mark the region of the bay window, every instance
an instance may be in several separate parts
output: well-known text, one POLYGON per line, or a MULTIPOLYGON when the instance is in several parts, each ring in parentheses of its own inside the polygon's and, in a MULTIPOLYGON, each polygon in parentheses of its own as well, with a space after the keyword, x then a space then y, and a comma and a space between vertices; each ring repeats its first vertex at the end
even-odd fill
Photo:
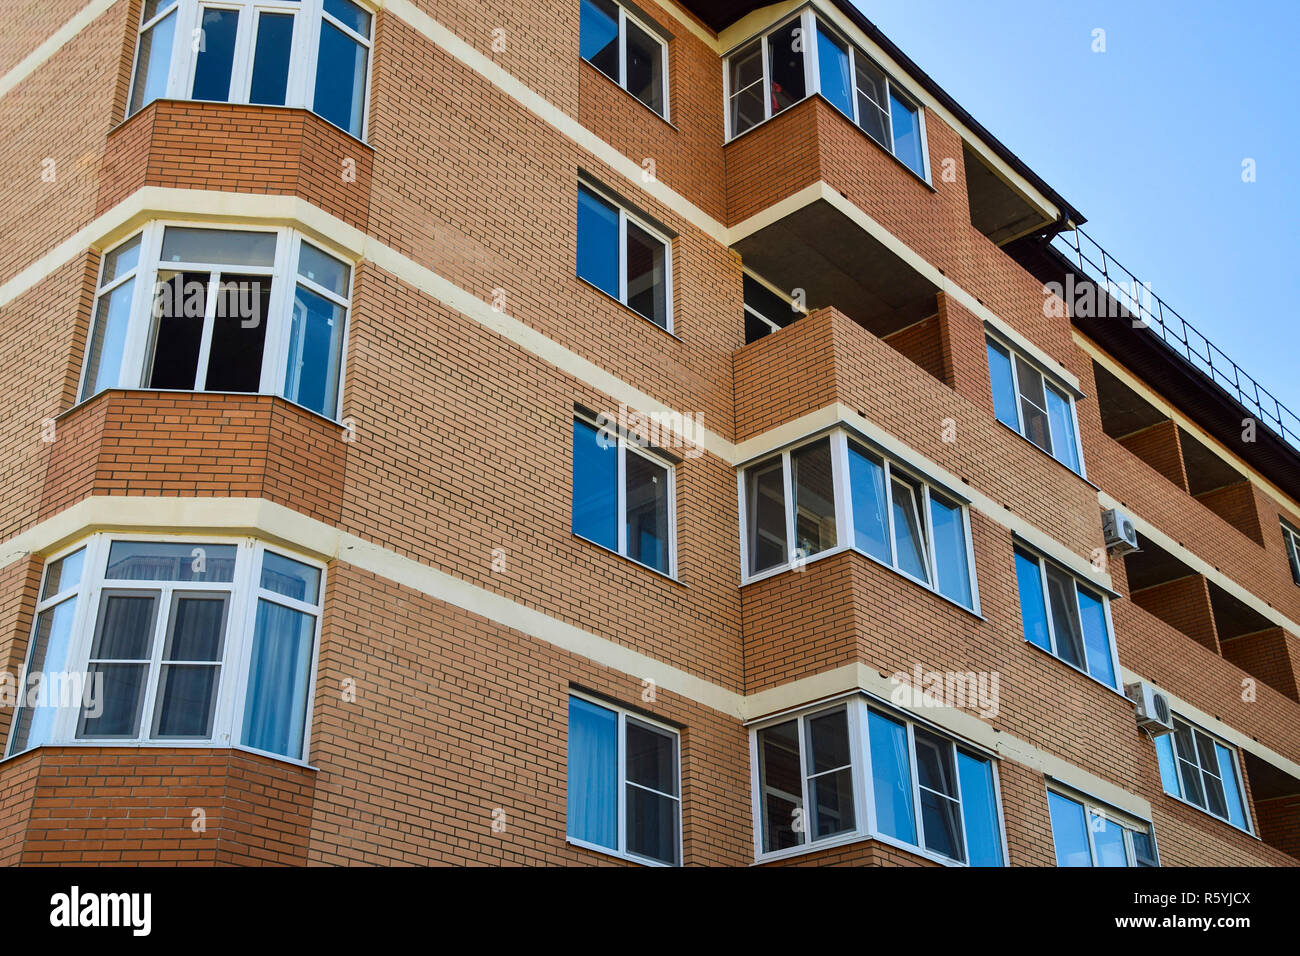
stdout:
POLYGON ((580 56, 660 116, 668 118, 667 44, 621 6, 608 0, 580 0, 580 56))
POLYGON ((372 10, 350 0, 144 0, 127 116, 160 98, 304 107, 359 138, 363 137, 373 18, 372 10))
POLYGON ((1154 737, 1163 787, 1165 792, 1195 806, 1220 819, 1248 832, 1252 832, 1235 749, 1207 732, 1175 715, 1173 733, 1154 737))
POLYGON ((811 10, 807 8, 738 48, 726 58, 724 72, 727 106, 728 138, 734 138, 817 92, 924 181, 929 179, 923 114, 917 103, 866 55, 811 10))
POLYGON ((569 697, 567 836, 570 843, 657 865, 679 865, 681 858, 681 816, 679 736, 676 730, 615 706, 574 694, 569 697))
POLYGON ((872 837, 920 851, 944 861, 980 866, 1002 866, 1004 859, 1000 808, 995 766, 986 755, 857 694, 838 703, 762 723, 752 734, 755 803, 756 849, 759 860, 872 837))
POLYGON ((1088 587, 1058 565, 1022 547, 1016 547, 1014 553, 1023 631, 1026 640, 1109 687, 1118 690, 1117 677, 1119 670, 1113 639, 1107 600, 1103 594, 1088 587))
POLYGON ((1009 347, 989 337, 986 346, 996 418, 1078 474, 1084 475, 1081 449, 1077 435, 1075 402, 1074 397, 1066 387, 1042 372, 1009 347))
POLYGON ((919 584, 978 614, 978 605, 968 511, 964 503, 887 458, 841 429, 809 440, 745 468, 739 477, 742 512, 742 569, 745 580, 786 570, 814 557, 852 548, 899 572, 919 584))
POLYGON ((100 282, 87 347, 80 397, 83 402, 109 387, 278 394, 321 415, 337 419, 352 269, 288 229, 214 228, 155 223, 103 255, 100 282))
POLYGON ((1112 809, 1055 789, 1048 789, 1048 801, 1057 863, 1058 867, 1153 867, 1159 865, 1151 826, 1112 809))
POLYGON ((637 442, 610 426, 598 426, 580 417, 573 420, 573 452, 572 533, 671 577, 675 575, 675 518, 674 469, 668 462, 640 448, 637 442))
POLYGON ((296 760, 305 759, 311 684, 318 641, 324 570, 317 564, 267 548, 255 541, 190 541, 99 534, 46 565, 21 688, 25 689, 16 715, 7 753, 14 754, 37 746, 81 743, 234 745, 296 760))
POLYGON ((672 331, 671 242, 653 227, 632 215, 592 187, 580 184, 578 188, 577 233, 577 275, 581 278, 667 331, 672 331))

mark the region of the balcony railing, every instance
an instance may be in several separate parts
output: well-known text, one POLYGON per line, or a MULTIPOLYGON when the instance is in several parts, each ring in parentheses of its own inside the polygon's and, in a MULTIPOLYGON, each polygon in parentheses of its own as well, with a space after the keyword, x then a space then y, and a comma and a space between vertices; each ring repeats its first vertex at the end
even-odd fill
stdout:
POLYGON ((1148 288, 1081 229, 1061 231, 1052 241, 1052 245, 1076 265, 1080 273, 1103 287, 1108 294, 1136 319, 1140 319, 1150 331, 1159 334, 1163 342, 1236 399, 1244 408, 1295 448, 1300 450, 1300 418, 1148 288))

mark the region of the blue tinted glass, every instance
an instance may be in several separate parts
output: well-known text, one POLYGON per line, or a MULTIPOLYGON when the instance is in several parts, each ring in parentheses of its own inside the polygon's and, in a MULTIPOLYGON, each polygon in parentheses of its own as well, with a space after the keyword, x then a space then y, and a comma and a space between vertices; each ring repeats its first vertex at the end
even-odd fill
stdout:
POLYGON ((1015 557, 1023 629, 1026 640, 1050 652, 1051 648, 1039 562, 1023 555, 1017 551, 1015 557))
POLYGON ((897 556, 897 565, 899 569, 923 581, 929 581, 924 548, 924 532, 920 524, 919 507, 916 490, 895 480, 892 491, 894 532, 897 556))
POLYGON ((958 772, 966 831, 966 840, 970 866, 1003 866, 1000 830, 994 787, 992 768, 990 762, 958 751, 957 756, 958 772))
POLYGON ((614 849, 618 847, 617 822, 618 807, 617 716, 614 712, 571 696, 569 703, 567 830, 568 836, 593 844, 614 849))
POLYGON ((884 467, 863 453, 850 442, 849 449, 849 470, 852 500, 855 547, 886 563, 890 562, 884 478, 884 467))
POLYGON ((364 37, 369 37, 371 16, 368 12, 348 0, 324 0, 324 10, 345 25, 364 37))
POLYGON ((232 70, 239 15, 238 11, 203 8, 198 52, 191 98, 198 100, 225 101, 229 99, 232 70))
POLYGON ((669 573, 669 515, 668 472, 666 468, 650 461, 639 455, 630 453, 626 456, 625 471, 626 495, 626 540, 628 556, 665 574, 669 573))
POLYGON ((875 806, 877 828, 880 832, 913 845, 917 843, 910 768, 910 760, 906 727, 873 711, 868 716, 873 795, 875 806))
POLYGON ((1077 473, 1081 470, 1076 442, 1073 417, 1069 401, 1049 386, 1046 393, 1052 438, 1052 446, 1055 456, 1064 464, 1077 473))
POLYGON ((1016 396, 1011 364, 1009 355, 996 347, 991 343, 987 343, 987 354, 996 418, 1013 429, 1019 430, 1016 396))
POLYGON ((1102 867, 1124 867, 1129 866, 1124 838, 1124 830, 1118 823, 1111 821, 1096 813, 1089 813, 1089 823, 1092 829, 1093 841, 1097 857, 1097 866, 1102 867))
POLYGON ((578 195, 577 234, 577 275, 617 299, 620 294, 619 269, 619 239, 618 212, 613 206, 598 198, 587 189, 579 186, 578 195))
POLYGON ((894 154, 918 175, 924 177, 925 173, 919 119, 915 110, 898 99, 891 91, 890 106, 893 128, 894 154))
POLYGON ((178 17, 174 14, 166 17, 141 35, 132 98, 129 109, 130 114, 166 94, 171 54, 178 17))
POLYGON ((1167 793, 1180 797, 1182 793, 1178 772, 1177 765, 1173 750, 1172 735, 1166 734, 1155 737, 1155 741, 1163 789, 1167 793))
POLYGON ((82 394, 84 400, 107 388, 118 385, 129 321, 135 280, 134 276, 99 298, 94 329, 88 344, 87 372, 82 394))
POLYGON ((1050 791, 1048 796, 1057 863, 1061 867, 1088 867, 1092 866, 1084 809, 1082 805, 1050 791))
POLYGON ((573 428, 573 532, 611 549, 617 549, 617 439, 602 432, 586 422, 575 421, 573 428))
POLYGON ((1242 798, 1237 782, 1237 776, 1232 753, 1222 745, 1215 743, 1218 768, 1224 786, 1230 822, 1243 829, 1248 828, 1244 812, 1242 798))
POLYGON ((1116 687, 1116 682, 1103 603, 1084 589, 1079 587, 1078 596, 1082 617, 1082 626, 1089 673, 1098 680, 1112 687, 1116 687))
POLYGON ((285 394, 287 398, 322 415, 332 418, 336 415, 339 376, 341 367, 345 311, 343 307, 304 287, 297 286, 291 320, 285 384, 285 394))
POLYGON ((616 7, 602 0, 582 0, 580 7, 580 55, 614 80, 618 82, 618 19, 616 7))
POLYGON ((853 90, 847 51, 841 48, 839 44, 829 36, 819 24, 818 29, 818 52, 821 92, 824 97, 851 118, 853 114, 852 98, 853 90))
POLYGON ((314 112, 355 136, 361 136, 365 94, 367 48, 328 22, 322 22, 313 105, 314 112))
POLYGON ((940 593, 968 608, 973 606, 964 521, 962 511, 959 507, 949 504, 932 494, 931 501, 932 530, 937 570, 937 585, 940 593))
POLYGON ((242 741, 247 746, 297 759, 301 757, 304 734, 316 619, 312 616, 266 600, 259 600, 252 648, 242 734, 242 741))
POLYGON ((317 602, 319 595, 320 570, 311 566, 267 550, 264 555, 260 583, 260 587, 306 603, 313 604, 317 602))
POLYGON ((294 18, 293 14, 278 14, 262 13, 257 20, 257 32, 249 101, 254 104, 284 105, 286 96, 294 18))

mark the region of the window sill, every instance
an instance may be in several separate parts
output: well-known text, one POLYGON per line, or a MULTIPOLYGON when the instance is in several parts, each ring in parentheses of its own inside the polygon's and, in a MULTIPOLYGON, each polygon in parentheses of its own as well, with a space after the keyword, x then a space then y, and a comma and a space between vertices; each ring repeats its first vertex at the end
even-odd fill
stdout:
POLYGON ((1048 650, 1034 643, 1026 638, 1022 638, 1025 644, 1054 661, 1067 668, 1071 671, 1084 677, 1123 700, 1129 707, 1133 707, 1133 701, 1119 689, 1108 685, 1088 672, 1072 664, 1048 650))
POLYGON ((573 539, 595 548, 604 553, 618 558, 638 568, 653 574, 665 581, 684 589, 689 587, 676 576, 668 574, 618 551, 571 530, 571 535, 573 539))
POLYGON ((678 342, 684 344, 683 340, 672 330, 672 316, 670 315, 668 328, 659 325, 595 284, 575 273, 577 280, 597 292, 602 296, 615 304, 623 311, 674 339, 678 342))
POLYGON ((757 854, 751 866, 759 866, 771 862, 795 858, 860 843, 877 842, 921 857, 944 866, 954 868, 969 868, 968 864, 944 856, 935 852, 897 839, 884 834, 859 831, 810 844, 767 853, 757 854))
POLYGON ((1081 480, 1096 491, 1101 492, 1100 488, 1088 479, 1084 473, 1075 471, 1067 465, 1029 439, 1017 430, 1008 425, 1000 419, 994 417, 997 425, 1014 435, 1054 463, 1069 474, 1081 480))
POLYGON ((676 865, 641 857, 594 844, 575 838, 566 835, 566 845, 589 851, 605 856, 643 866, 657 868, 672 868, 676 865))
MULTIPOLYGON (((846 552, 854 552, 874 564, 890 572, 959 610, 983 622, 988 621, 981 612, 961 604, 938 591, 919 579, 912 576, 858 548, 842 545, 819 552, 807 558, 799 567, 804 568, 812 564, 846 552)), ((742 578, 741 588, 787 573, 798 573, 798 569, 788 563, 742 578)))
POLYGON ((6 756, 0 760, 0 765, 46 748, 69 748, 108 749, 117 748, 150 749, 231 750, 258 756, 315 773, 319 772, 319 768, 307 762, 238 744, 188 740, 166 741, 75 740, 62 742, 50 741, 6 756))
POLYGON ((843 118, 858 134, 866 139, 933 195, 937 194, 937 190, 928 179, 919 174, 895 155, 859 126, 826 98, 821 92, 817 91, 807 96, 778 113, 755 124, 739 134, 735 134, 724 140, 724 148, 739 139, 783 116, 807 102, 817 99, 822 101, 837 115, 843 118))
POLYGON ((680 133, 680 129, 672 120, 656 111, 587 60, 580 57, 579 62, 605 82, 609 84, 638 105, 647 112, 659 120, 675 132, 680 133))
POLYGON ((1168 798, 1193 809, 1215 821, 1231 828, 1258 841, 1263 842, 1261 838, 1254 831, 1240 827, 1228 820, 1212 813, 1206 809, 1182 797, 1168 792, 1162 787, 1162 793, 1168 798))

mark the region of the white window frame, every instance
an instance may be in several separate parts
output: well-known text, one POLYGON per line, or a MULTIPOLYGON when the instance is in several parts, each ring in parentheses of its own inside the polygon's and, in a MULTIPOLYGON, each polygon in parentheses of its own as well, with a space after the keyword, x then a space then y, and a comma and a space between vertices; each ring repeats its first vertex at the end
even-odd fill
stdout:
POLYGON ((729 142, 771 121, 775 115, 772 111, 769 66, 769 37, 799 19, 802 30, 806 99, 822 94, 817 31, 819 22, 824 26, 828 34, 837 38, 848 49, 853 113, 847 117, 869 139, 897 160, 901 165, 928 185, 931 181, 931 174, 925 113, 919 99, 895 81, 892 75, 823 18, 819 17, 810 3, 797 12, 764 29, 758 37, 750 37, 730 49, 723 57, 723 75, 725 142, 729 142), (760 42, 763 100, 763 119, 743 131, 737 132, 732 129, 731 109, 733 92, 730 88, 732 56, 751 46, 756 39, 760 42), (881 143, 860 124, 857 85, 856 61, 860 56, 885 78, 886 118, 890 144, 881 143), (896 154, 891 101, 892 94, 916 112, 923 168, 921 172, 914 170, 896 154))
POLYGON ((792 313, 792 319, 783 326, 779 325, 750 304, 747 300, 743 301, 744 312, 763 323, 768 329, 767 335, 780 330, 807 314, 807 310, 801 307, 796 307, 796 303, 787 295, 774 287, 770 282, 746 268, 741 267, 743 275, 764 288, 774 296, 786 301, 788 310, 792 313))
MULTIPOLYGON (((364 37, 324 10, 324 0, 177 0, 170 7, 137 26, 136 47, 132 62, 131 85, 127 100, 127 118, 135 114, 128 112, 135 93, 141 36, 174 9, 177 20, 169 62, 168 80, 165 91, 159 98, 197 102, 210 102, 192 99, 193 82, 197 65, 202 8, 236 10, 240 13, 232 66, 229 104, 247 104, 249 100, 255 47, 256 22, 263 12, 295 15, 285 102, 280 108, 302 108, 313 111, 321 22, 326 20, 367 49, 364 100, 362 107, 362 126, 359 133, 344 132, 365 142, 368 138, 369 106, 373 74, 373 40, 377 10, 368 0, 349 0, 371 16, 371 36, 364 37)), ((319 118, 341 129, 324 117, 319 118)))
POLYGON ((669 77, 669 51, 668 44, 658 29, 652 27, 644 20, 628 12, 622 4, 609 0, 618 10, 618 79, 611 78, 596 66, 587 61, 600 74, 613 82, 644 107, 663 119, 670 122, 669 77), (627 57, 628 21, 636 26, 653 41, 659 44, 661 51, 661 95, 664 108, 661 115, 628 89, 626 73, 627 57))
POLYGON ((575 243, 575 274, 582 282, 601 293, 615 299, 622 305, 653 326, 674 335, 673 282, 673 243, 671 238, 641 217, 628 211, 622 201, 603 188, 584 178, 578 180, 579 189, 585 189, 598 199, 613 207, 618 213, 618 267, 619 291, 616 297, 578 274, 575 243), (629 221, 664 245, 665 326, 660 326, 650 318, 642 314, 629 304, 627 248, 627 228, 629 221))
MULTIPOLYGON (((87 675, 103 594, 137 592, 158 595, 151 655, 136 737, 78 737, 81 705, 59 708, 49 740, 34 746, 229 748, 260 754, 279 760, 308 767, 327 570, 323 562, 275 544, 269 548, 258 539, 202 534, 96 533, 46 557, 41 578, 42 589, 51 564, 85 547, 81 583, 37 604, 19 686, 26 686, 39 613, 75 595, 77 600, 68 651, 69 672, 87 675), (241 741, 258 601, 263 598, 314 617, 315 627, 300 759, 244 745, 241 741), (153 738, 151 734, 172 595, 203 592, 229 594, 222 654, 211 738, 153 738), (114 541, 189 544, 197 548, 232 544, 236 549, 235 568, 230 582, 183 582, 109 579, 105 577, 110 549, 114 541), (316 604, 308 604, 260 587, 264 555, 269 550, 321 572, 316 604)), ((18 722, 14 719, 6 739, 5 757, 10 757, 18 722)))
MULTIPOLYGON (((566 818, 566 840, 568 844, 652 867, 684 866, 684 840, 682 807, 683 785, 681 769, 681 734, 679 729, 642 713, 633 711, 606 699, 592 695, 571 687, 566 698, 566 709, 570 698, 577 698, 587 703, 614 713, 617 717, 617 763, 618 807, 617 821, 618 849, 606 847, 569 835, 566 818), (673 799, 677 808, 677 863, 673 864, 636 854, 627 849, 627 820, 626 789, 629 785, 673 799), (646 788, 627 779, 626 756, 626 729, 629 720, 673 737, 677 794, 673 796, 646 788)), ((566 769, 568 743, 566 737, 566 769)))
MULTIPOLYGON (((1241 765, 1239 748, 1188 719, 1176 713, 1170 713, 1176 729, 1167 735, 1174 760, 1174 770, 1180 791, 1176 794, 1164 789, 1162 778, 1162 791, 1167 795, 1210 816, 1215 819, 1243 832, 1256 835, 1250 802, 1247 797, 1241 765), (1176 737, 1178 723, 1188 727, 1193 737, 1193 754, 1196 758, 1196 767, 1204 793, 1205 789, 1204 775, 1206 771, 1201 764, 1200 750, 1196 739, 1197 735, 1207 738, 1213 746, 1223 746, 1231 756, 1236 788, 1246 826, 1239 827, 1231 821, 1230 816, 1221 816, 1210 809, 1208 794, 1204 807, 1185 796, 1181 765, 1188 762, 1179 754, 1176 737)), ((1211 772, 1222 783, 1217 765, 1211 772)), ((1225 804, 1228 795, 1224 786, 1225 804)))
POLYGON ((750 724, 751 806, 755 861, 761 863, 805 854, 867 840, 875 840, 948 866, 969 867, 969 842, 965 817, 966 801, 962 798, 956 760, 958 749, 990 764, 994 805, 997 817, 1003 867, 1009 864, 998 758, 985 750, 961 740, 946 731, 857 691, 834 699, 772 715, 750 724), (855 828, 814 841, 809 828, 809 808, 807 720, 840 710, 846 710, 851 761, 855 828), (759 731, 797 719, 801 782, 800 805, 804 810, 801 842, 796 846, 770 851, 763 850, 763 828, 764 798, 759 747, 759 731), (911 844, 879 831, 874 798, 868 718, 872 710, 903 725, 907 729, 912 806, 918 843, 911 844), (917 727, 943 740, 952 750, 955 789, 957 794, 964 860, 950 858, 926 847, 917 768, 915 733, 917 727))
MULTIPOLYGON (((1045 651, 1062 663, 1101 685, 1117 693, 1122 693, 1122 673, 1119 662, 1111 610, 1111 596, 1081 580, 1077 575, 1059 563, 1017 541, 1013 547, 1013 567, 1015 551, 1038 564, 1050 649, 1043 649, 1034 644, 1023 632, 1023 608, 1018 605, 1022 623, 1022 637, 1025 643, 1041 651, 1045 651), (1048 563, 1072 582, 1075 607, 1081 627, 1080 638, 1084 667, 1079 667, 1071 663, 1060 654, 1056 633, 1047 573, 1048 563), (1088 653, 1087 642, 1082 630, 1083 608, 1079 600, 1079 590, 1081 586, 1102 603, 1110 655, 1112 672, 1115 676, 1117 686, 1107 685, 1088 670, 1088 653)), ((1019 600, 1019 588, 1017 584, 1017 596, 1019 600)))
POLYGON ((1043 448, 1028 437, 1022 404, 1026 398, 1020 389, 1020 377, 1017 358, 1042 378, 1044 390, 1050 389, 1066 399, 1073 428, 1073 440, 1075 453, 1079 466, 1078 475, 1086 480, 1087 474, 1077 412, 1075 391, 1023 352, 1001 338, 986 332, 986 342, 1009 355, 1013 390, 1015 394, 1015 408, 1017 424, 1014 430, 1028 442, 1069 470, 1074 471, 1055 451, 1058 441, 1049 411, 1034 404, 1044 415, 1047 420, 1053 446, 1052 452, 1043 448))
MULTIPOLYGON (((640 446, 637 441, 629 439, 622 428, 612 423, 603 424, 585 414, 575 413, 574 420, 589 425, 608 441, 617 440, 617 465, 616 472, 617 490, 617 549, 612 549, 574 530, 575 536, 607 551, 611 551, 641 567, 674 580, 677 576, 676 463, 640 446), (628 553, 627 530, 627 517, 626 458, 631 453, 667 471, 668 546, 667 551, 668 567, 665 572, 633 557, 628 553)), ((569 505, 572 511, 572 493, 569 505)), ((571 444, 570 453, 572 458, 573 449, 571 444)))
POLYGON ((159 272, 206 272, 212 276, 208 288, 204 330, 196 371, 196 388, 178 391, 203 393, 212 331, 219 299, 218 290, 223 272, 244 275, 265 275, 273 283, 267 317, 259 389, 246 394, 275 395, 297 404, 285 396, 295 292, 299 284, 344 309, 337 392, 334 408, 318 413, 335 422, 340 418, 344 392, 353 292, 358 262, 292 228, 243 223, 155 220, 100 254, 99 285, 92 308, 77 390, 78 404, 94 397, 84 394, 90 369, 90 347, 102 299, 130 278, 136 278, 122 357, 113 389, 154 391, 145 382, 153 324, 152 308, 159 272), (209 229, 222 231, 269 233, 277 236, 274 263, 271 267, 193 263, 161 262, 162 240, 167 227, 209 229), (304 241, 349 269, 347 294, 343 297, 299 274, 300 254, 304 241), (138 237, 141 242, 136 266, 104 286, 103 282, 105 263, 113 252, 138 237))
POLYGON ((848 550, 853 550, 879 565, 887 568, 960 608, 980 616, 980 600, 968 501, 962 496, 934 483, 912 469, 897 463, 866 440, 840 427, 805 438, 778 451, 741 465, 737 472, 742 585, 765 579, 848 550), (835 498, 836 544, 813 555, 802 556, 797 551, 794 491, 791 453, 829 437, 835 498), (754 573, 750 573, 749 522, 746 476, 751 470, 774 462, 779 458, 782 465, 787 555, 786 562, 754 573), (887 530, 890 546, 891 564, 857 548, 852 511, 852 492, 848 453, 850 440, 858 444, 883 463, 887 530), (930 506, 932 484, 936 493, 961 509, 972 604, 969 608, 938 590, 938 568, 930 506), (893 484, 896 473, 919 486, 922 498, 914 503, 920 508, 924 533, 922 544, 929 581, 921 580, 898 566, 898 546, 893 514, 893 484))
POLYGON ((1294 583, 1300 587, 1300 532, 1282 519, 1281 524, 1284 546, 1287 552, 1288 563, 1294 583))
MULTIPOLYGON (((1121 827, 1122 833, 1127 868, 1147 868, 1138 862, 1134 841, 1135 832, 1144 828, 1150 841, 1154 866, 1160 866, 1159 853, 1154 826, 1151 822, 1132 817, 1096 800, 1063 787, 1048 784, 1047 793, 1077 804, 1083 809, 1091 864, 1094 868, 1100 867, 1094 834, 1094 818, 1101 820, 1106 824, 1121 827)), ((1051 826, 1050 805, 1049 801, 1049 827, 1051 826)), ((1055 851, 1055 834, 1053 845, 1055 851)))

